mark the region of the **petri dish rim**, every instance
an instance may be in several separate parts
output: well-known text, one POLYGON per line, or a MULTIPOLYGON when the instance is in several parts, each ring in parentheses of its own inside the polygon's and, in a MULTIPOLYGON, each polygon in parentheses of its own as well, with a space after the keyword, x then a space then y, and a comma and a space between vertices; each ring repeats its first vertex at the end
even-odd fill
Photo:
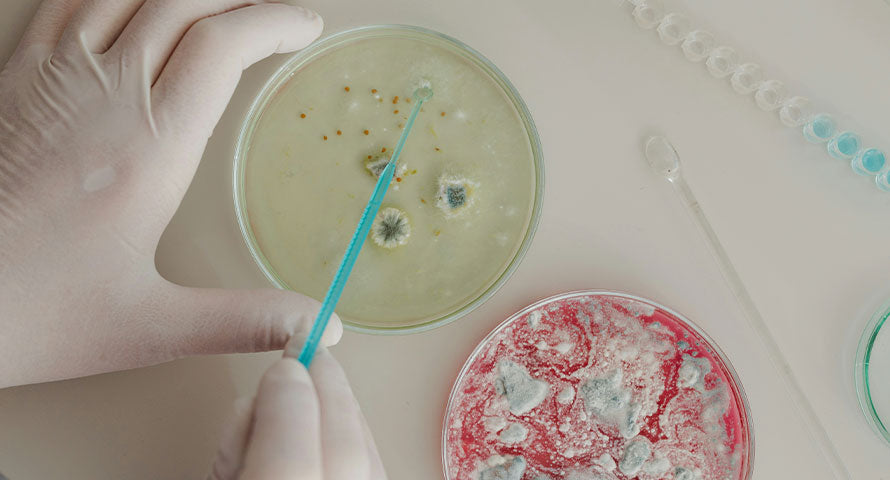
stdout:
POLYGON ((753 475, 755 452, 755 437, 753 420, 748 399, 738 375, 728 358, 711 337, 696 324, 681 314, 657 302, 625 292, 604 290, 579 290, 559 294, 539 300, 519 310, 500 323, 480 341, 468 357, 455 380, 448 398, 442 423, 441 452, 444 480, 454 480, 448 466, 447 438, 449 418, 457 396, 458 387, 476 358, 492 339, 513 323, 532 311, 554 302, 577 297, 590 296, 601 296, 616 297, 645 303, 667 313, 683 323, 703 339, 717 355, 733 382, 731 388, 743 407, 739 413, 743 423, 747 428, 747 447, 746 470, 741 480, 750 480, 753 475))
POLYGON ((451 312, 414 325, 384 326, 365 325, 343 318, 344 328, 361 333, 393 335, 424 332, 450 323, 468 314, 493 296, 515 272, 530 247, 539 224, 543 205, 545 180, 543 151, 537 129, 527 106, 517 90, 502 72, 489 60, 479 52, 453 37, 419 26, 391 24, 382 24, 357 27, 333 34, 319 40, 291 57, 270 77, 250 106, 242 122, 236 142, 233 163, 233 194, 236 218, 244 241, 254 261, 273 286, 280 289, 290 289, 285 281, 279 277, 260 248, 250 225, 244 183, 246 160, 253 134, 264 110, 280 88, 302 68, 314 59, 338 47, 350 42, 369 38, 398 36, 408 38, 424 39, 435 42, 471 62, 497 84, 516 110, 527 133, 534 164, 534 198, 526 230, 522 240, 512 258, 497 278, 471 301, 451 312))
POLYGON ((882 419, 878 413, 873 401, 869 381, 869 365, 875 342, 890 317, 890 300, 888 300, 875 312, 866 327, 858 345, 854 370, 854 381, 859 404, 868 424, 875 433, 886 442, 890 443, 890 425, 885 424, 886 419, 882 419))

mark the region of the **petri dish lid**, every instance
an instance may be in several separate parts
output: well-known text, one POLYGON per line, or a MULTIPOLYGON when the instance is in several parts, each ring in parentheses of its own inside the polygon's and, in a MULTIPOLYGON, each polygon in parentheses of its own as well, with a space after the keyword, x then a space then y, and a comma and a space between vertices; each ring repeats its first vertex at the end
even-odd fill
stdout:
POLYGON ((888 320, 890 316, 890 300, 888 300, 873 315, 861 339, 857 350, 854 374, 855 382, 860 406, 870 427, 882 438, 890 444, 890 328, 888 320))

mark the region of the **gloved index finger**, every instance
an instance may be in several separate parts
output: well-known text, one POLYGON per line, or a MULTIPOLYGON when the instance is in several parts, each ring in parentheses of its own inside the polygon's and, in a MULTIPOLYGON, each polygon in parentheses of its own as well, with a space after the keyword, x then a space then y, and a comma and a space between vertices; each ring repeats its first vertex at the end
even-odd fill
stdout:
POLYGON ((302 8, 276 3, 266 3, 245 7, 215 16, 202 19, 193 25, 175 49, 152 90, 153 110, 162 129, 194 131, 204 142, 218 121, 240 78, 241 71, 256 62, 275 53, 284 53, 303 48, 320 35, 323 25, 321 18, 313 12, 302 8))
POLYGON ((143 4, 145 0, 86 0, 82 6, 72 17, 61 36, 58 47, 60 52, 70 54, 80 49, 86 49, 89 53, 100 54, 105 53, 143 4))
POLYGON ((50 51, 55 48, 66 27, 81 4, 81 0, 44 0, 40 4, 34 17, 26 29, 19 46, 20 49, 36 45, 42 45, 50 51))
MULTIPOLYGON (((190 26, 199 20, 245 6, 245 0, 213 0, 209 1, 189 1, 147 2, 127 26, 120 39, 112 49, 112 53, 125 56, 134 56, 137 52, 144 57, 144 64, 147 70, 149 84, 153 84, 170 55, 190 26)), ((253 0, 252 3, 266 0, 253 0)))

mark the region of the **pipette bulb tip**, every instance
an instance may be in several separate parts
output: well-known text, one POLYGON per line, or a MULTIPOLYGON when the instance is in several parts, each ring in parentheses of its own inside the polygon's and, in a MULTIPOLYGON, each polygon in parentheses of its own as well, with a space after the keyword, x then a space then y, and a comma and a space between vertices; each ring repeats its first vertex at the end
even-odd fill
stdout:
POLYGON ((680 163, 679 156, 673 146, 665 137, 659 136, 652 136, 647 139, 645 143, 645 156, 650 165, 655 171, 669 180, 673 180, 679 177, 680 163))

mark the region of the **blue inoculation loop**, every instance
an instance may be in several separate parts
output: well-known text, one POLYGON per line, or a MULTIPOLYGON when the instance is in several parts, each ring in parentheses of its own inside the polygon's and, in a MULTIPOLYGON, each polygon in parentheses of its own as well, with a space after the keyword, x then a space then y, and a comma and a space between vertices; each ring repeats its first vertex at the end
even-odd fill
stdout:
POLYGON ((871 176, 876 175, 882 171, 886 163, 885 155, 881 150, 874 148, 869 148, 858 153, 851 161, 851 166, 854 172, 860 175, 867 176, 871 176))
POLYGON ((429 100, 434 92, 427 86, 423 86, 414 91, 413 97, 416 101, 394 150, 391 159, 380 176, 347 248, 344 256, 324 299, 320 310, 313 324, 308 337, 302 348, 298 357, 298 361, 308 368, 327 325, 333 313, 365 241, 368 236, 393 177, 398 160, 406 141, 424 102, 429 100))
POLYGON ((827 114, 818 114, 809 122, 803 127, 803 133, 806 140, 812 143, 823 143, 828 141, 834 136, 836 129, 836 123, 832 116, 827 114))
POLYGON ((845 160, 853 158, 861 148, 861 141, 859 136, 853 132, 845 131, 830 140, 827 146, 828 153, 833 157, 838 159, 845 160))

